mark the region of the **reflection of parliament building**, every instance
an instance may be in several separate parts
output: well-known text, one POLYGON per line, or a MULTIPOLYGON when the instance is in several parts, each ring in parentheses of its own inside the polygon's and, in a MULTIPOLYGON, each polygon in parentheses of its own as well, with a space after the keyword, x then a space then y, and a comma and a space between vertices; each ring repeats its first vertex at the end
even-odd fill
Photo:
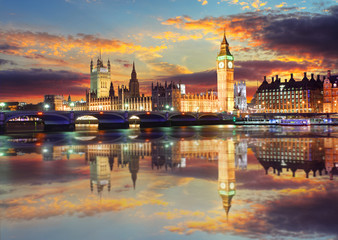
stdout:
POLYGON ((322 173, 329 173, 331 180, 338 165, 338 138, 267 138, 265 139, 260 139, 259 146, 255 151, 256 156, 261 165, 262 165, 268 174, 269 169, 272 169, 275 174, 280 175, 283 171, 285 169, 292 172, 292 176, 296 177, 296 171, 300 170, 305 172, 307 179, 311 171, 315 178, 317 174, 322 175, 322 173))

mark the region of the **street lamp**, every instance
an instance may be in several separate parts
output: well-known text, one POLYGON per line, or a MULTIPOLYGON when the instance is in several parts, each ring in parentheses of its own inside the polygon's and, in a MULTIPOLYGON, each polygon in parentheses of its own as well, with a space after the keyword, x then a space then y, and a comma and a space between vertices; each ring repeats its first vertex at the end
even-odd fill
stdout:
POLYGON ((165 108, 168 109, 169 109, 169 105, 166 105, 165 108))
POLYGON ((70 105, 72 112, 73 110, 74 105, 75 106, 74 102, 71 102, 70 105))
POLYGON ((174 109, 175 108, 171 107, 171 111, 174 111, 174 109))
POLYGON ((45 104, 44 107, 47 112, 50 107, 49 104, 45 104))
POLYGON ((127 104, 126 102, 125 107, 127 111, 128 109, 129 104, 127 104))
POLYGON ((140 110, 143 111, 143 106, 140 106, 140 110))
POLYGON ((99 109, 100 111, 104 108, 103 107, 102 105, 99 105, 99 109))
POLYGON ((2 107, 2 111, 3 111, 6 104, 3 102, 1 102, 0 105, 2 107))

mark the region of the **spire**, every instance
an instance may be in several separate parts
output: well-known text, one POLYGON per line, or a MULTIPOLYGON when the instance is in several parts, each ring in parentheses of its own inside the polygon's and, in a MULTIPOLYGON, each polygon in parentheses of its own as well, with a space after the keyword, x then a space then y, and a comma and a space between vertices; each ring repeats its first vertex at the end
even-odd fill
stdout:
POLYGON ((226 31, 224 26, 224 35, 223 39, 222 44, 229 45, 229 44, 226 38, 226 31))
POLYGON ((223 39, 221 45, 220 54, 219 52, 218 56, 222 56, 227 55, 232 56, 232 54, 230 52, 229 48, 229 44, 226 37, 225 28, 224 29, 224 34, 223 39))
POLYGON ((114 97, 115 95, 113 84, 113 82, 111 82, 110 87, 109 93, 109 97, 114 97))
POLYGON ((133 69, 131 75, 131 80, 136 80, 137 78, 137 74, 135 68, 135 64, 133 60, 133 69))

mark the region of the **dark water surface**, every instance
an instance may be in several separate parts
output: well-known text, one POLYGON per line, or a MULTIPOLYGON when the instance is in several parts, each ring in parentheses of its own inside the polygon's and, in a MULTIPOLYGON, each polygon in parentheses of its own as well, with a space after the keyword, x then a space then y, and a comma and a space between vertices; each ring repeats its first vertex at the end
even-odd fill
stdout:
POLYGON ((142 130, 134 129, 111 131, 83 130, 75 132, 59 133, 36 133, 0 135, 0 239, 145 239, 337 239, 338 229, 338 179, 336 166, 338 166, 338 127, 280 127, 230 126, 219 126, 163 128, 142 130))

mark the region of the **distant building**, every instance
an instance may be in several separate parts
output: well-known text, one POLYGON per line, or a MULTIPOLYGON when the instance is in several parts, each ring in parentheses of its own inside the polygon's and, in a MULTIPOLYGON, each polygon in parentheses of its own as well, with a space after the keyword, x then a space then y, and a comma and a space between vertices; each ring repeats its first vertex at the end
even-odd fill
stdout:
POLYGON ((166 81, 163 87, 159 82, 158 84, 154 86, 152 82, 152 107, 153 111, 165 111, 172 110, 179 111, 181 108, 180 102, 181 94, 181 89, 182 85, 180 84, 176 84, 172 82, 168 85, 166 81))
POLYGON ((140 96, 139 87, 139 83, 137 78, 137 74, 135 69, 135 65, 133 62, 133 67, 129 84, 129 88, 123 85, 118 87, 117 95, 115 92, 113 84, 111 80, 111 70, 110 61, 107 62, 107 66, 104 65, 100 56, 97 61, 96 68, 93 64, 92 60, 90 65, 91 79, 91 86, 90 91, 86 91, 86 103, 78 103, 74 105, 74 110, 91 110, 98 111, 125 110, 148 111, 152 111, 152 104, 151 97, 140 96))
POLYGON ((277 74, 275 80, 272 76, 272 80, 269 84, 265 76, 263 83, 259 87, 256 93, 256 99, 253 99, 256 103, 257 112, 276 113, 302 113, 323 112, 323 83, 320 79, 319 74, 316 81, 314 78, 314 74, 311 74, 311 79, 309 80, 304 71, 304 78, 300 81, 295 81, 292 73, 289 81, 285 80, 283 83, 277 74))
POLYGON ((323 92, 324 94, 324 98, 323 109, 325 113, 337 113, 338 111, 338 76, 331 76, 331 73, 329 69, 325 80, 324 81, 324 88, 323 92))
POLYGON ((44 98, 44 102, 45 106, 46 110, 51 110, 60 111, 64 110, 63 107, 64 98, 63 95, 45 95, 44 98), (47 106, 49 107, 46 108, 46 106, 47 106))
POLYGON ((240 110, 240 112, 247 112, 247 104, 246 89, 246 85, 245 81, 240 81, 234 84, 234 108, 240 110))

